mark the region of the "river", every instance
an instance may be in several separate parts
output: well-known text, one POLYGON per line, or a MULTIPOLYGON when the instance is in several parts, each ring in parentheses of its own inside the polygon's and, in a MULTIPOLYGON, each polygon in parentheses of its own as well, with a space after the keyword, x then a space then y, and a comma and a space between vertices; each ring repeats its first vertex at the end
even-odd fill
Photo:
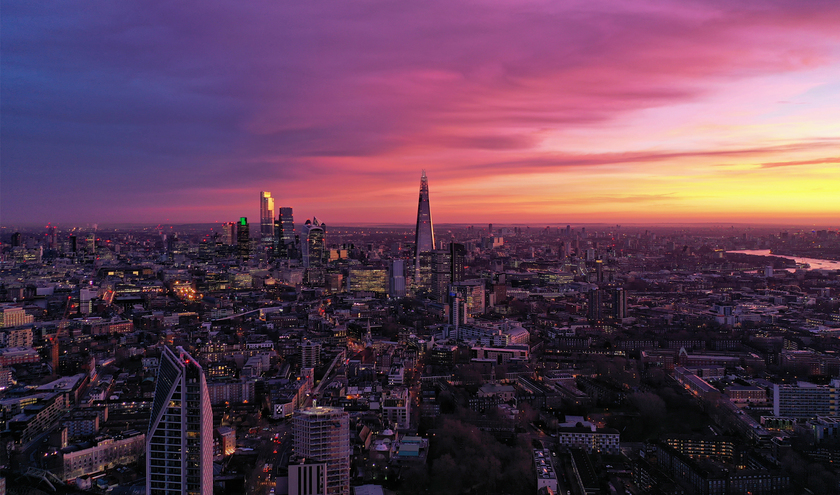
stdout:
POLYGON ((730 253, 738 253, 763 256, 771 256, 789 259, 801 264, 802 263, 806 263, 810 265, 810 269, 840 270, 840 261, 827 260, 788 256, 772 254, 770 250, 741 250, 737 251, 726 251, 730 253))

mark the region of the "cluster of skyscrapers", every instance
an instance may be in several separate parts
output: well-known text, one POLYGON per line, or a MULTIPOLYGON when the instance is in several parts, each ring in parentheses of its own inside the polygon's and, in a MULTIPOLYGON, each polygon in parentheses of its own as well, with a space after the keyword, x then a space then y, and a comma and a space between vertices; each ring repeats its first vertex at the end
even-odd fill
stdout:
POLYGON ((254 258, 264 261, 279 259, 300 259, 305 267, 324 265, 326 258, 325 239, 326 225, 315 218, 306 221, 299 235, 296 231, 292 207, 279 207, 275 218, 274 199, 269 191, 261 191, 260 196, 260 230, 258 236, 252 236, 247 217, 241 217, 238 222, 224 223, 219 244, 235 247, 237 255, 244 261, 254 258))

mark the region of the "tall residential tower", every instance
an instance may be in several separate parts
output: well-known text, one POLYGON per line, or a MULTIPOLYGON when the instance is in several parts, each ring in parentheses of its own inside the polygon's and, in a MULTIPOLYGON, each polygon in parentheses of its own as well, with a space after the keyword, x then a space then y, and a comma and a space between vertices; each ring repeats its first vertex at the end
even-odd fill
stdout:
POLYGON ((151 495, 212 495, 213 491, 213 419, 208 388, 202 366, 180 346, 174 351, 165 346, 161 356, 146 446, 146 494, 151 495))
MULTIPOLYGON (((323 463, 326 468, 326 494, 331 495, 350 495, 350 447, 349 414, 340 408, 320 407, 312 407, 296 411, 293 417, 293 430, 294 452, 297 457, 304 459, 308 462, 323 463)), ((290 485, 294 482, 290 478, 290 485)))

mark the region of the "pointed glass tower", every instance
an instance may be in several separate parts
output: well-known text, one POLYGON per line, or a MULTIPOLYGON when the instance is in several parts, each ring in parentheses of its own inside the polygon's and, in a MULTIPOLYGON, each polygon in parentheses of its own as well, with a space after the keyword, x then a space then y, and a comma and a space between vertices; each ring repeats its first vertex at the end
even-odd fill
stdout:
POLYGON ((428 180, 424 169, 421 176, 421 179, 415 239, 415 269, 419 274, 420 268, 420 258, 422 253, 431 253, 434 249, 435 245, 432 218, 430 210, 428 180))

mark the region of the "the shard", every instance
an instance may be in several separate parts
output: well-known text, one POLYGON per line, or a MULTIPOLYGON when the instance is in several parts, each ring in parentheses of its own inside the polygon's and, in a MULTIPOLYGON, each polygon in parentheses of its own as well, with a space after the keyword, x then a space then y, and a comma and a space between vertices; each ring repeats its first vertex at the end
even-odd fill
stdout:
POLYGON ((415 268, 416 276, 419 276, 421 269, 421 258, 424 253, 431 253, 435 247, 433 226, 430 208, 428 181, 425 170, 422 171, 420 189, 415 238, 415 268))

